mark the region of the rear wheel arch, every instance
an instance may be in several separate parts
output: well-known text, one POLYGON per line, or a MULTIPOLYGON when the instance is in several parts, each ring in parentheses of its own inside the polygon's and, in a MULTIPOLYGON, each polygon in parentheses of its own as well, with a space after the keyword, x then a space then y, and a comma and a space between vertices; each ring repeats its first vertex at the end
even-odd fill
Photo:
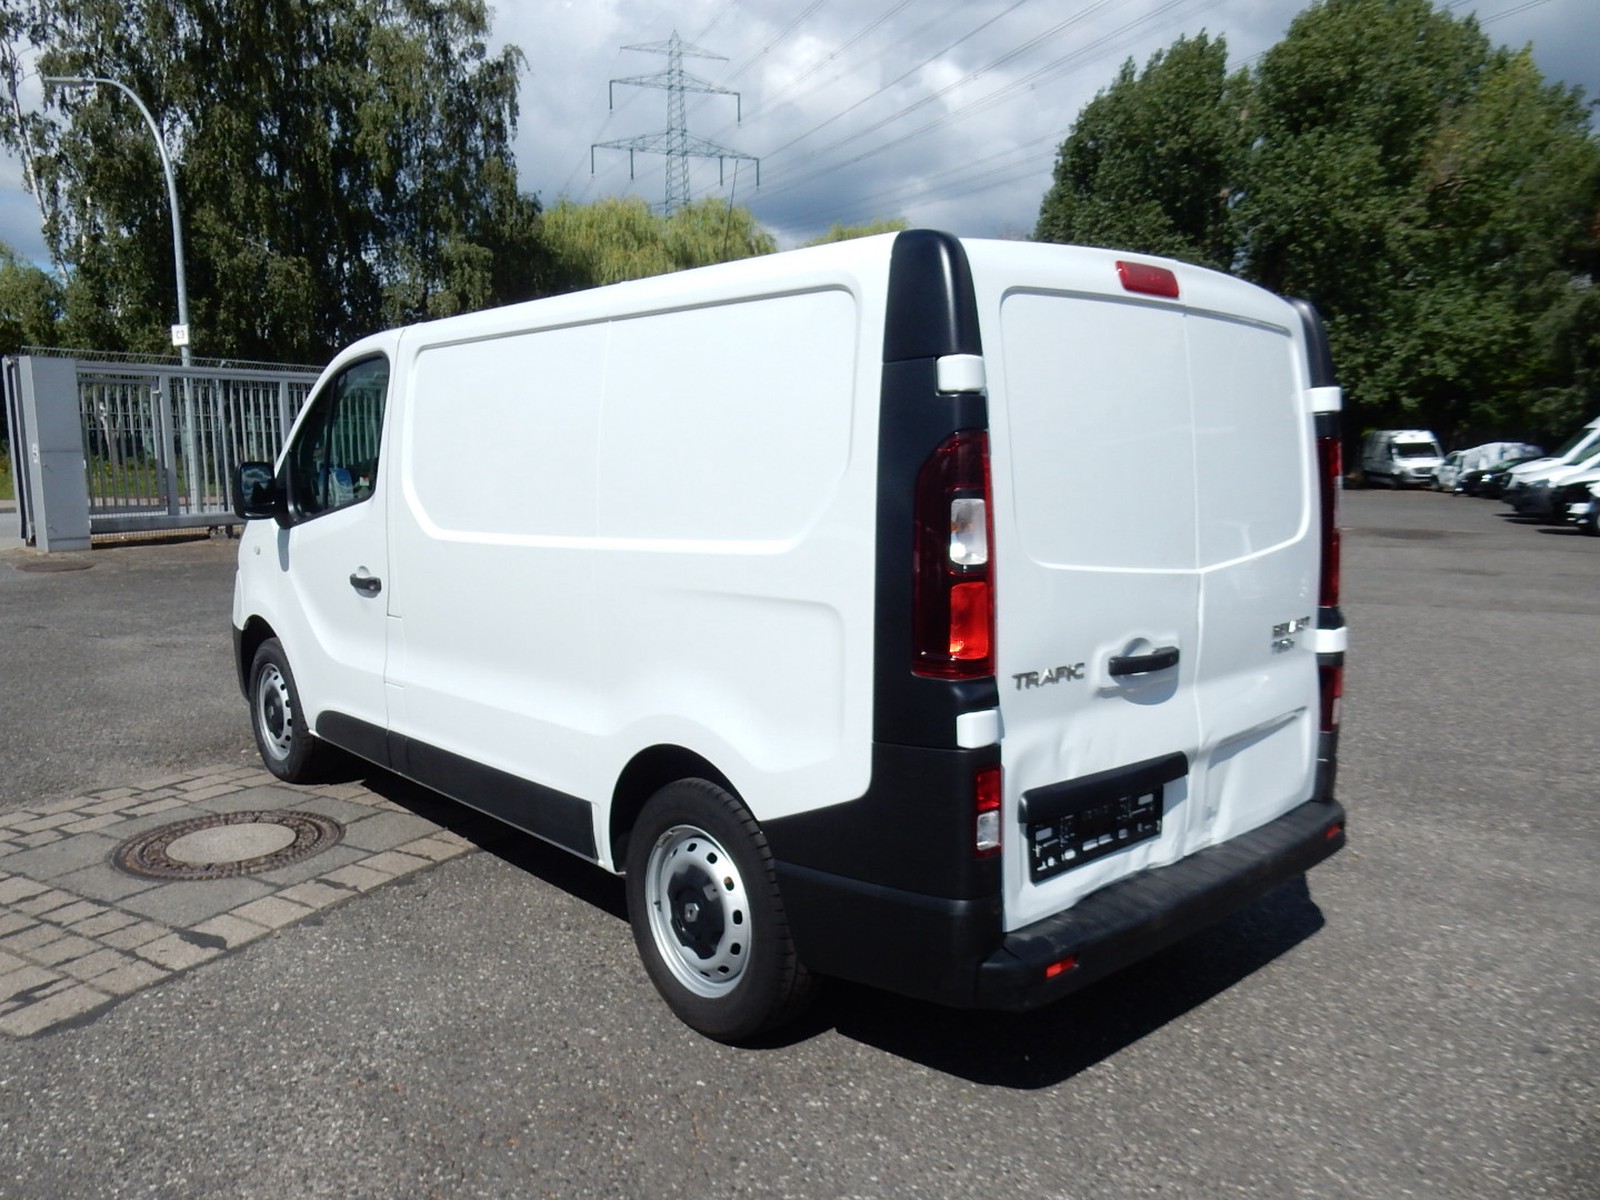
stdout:
POLYGON ((629 839, 640 814, 651 797, 670 784, 685 780, 700 779, 714 784, 737 796, 738 792, 725 775, 701 755, 680 746, 665 744, 650 747, 637 753, 622 771, 613 790, 609 814, 608 840, 615 869, 621 872, 627 860, 629 839))

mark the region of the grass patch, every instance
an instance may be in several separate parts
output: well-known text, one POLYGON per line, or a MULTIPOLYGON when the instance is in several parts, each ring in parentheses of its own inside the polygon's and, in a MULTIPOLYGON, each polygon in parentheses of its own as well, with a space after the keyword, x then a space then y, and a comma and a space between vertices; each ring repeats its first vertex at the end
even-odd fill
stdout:
POLYGON ((0 500, 9 500, 15 498, 10 458, 8 448, 0 442, 0 500))

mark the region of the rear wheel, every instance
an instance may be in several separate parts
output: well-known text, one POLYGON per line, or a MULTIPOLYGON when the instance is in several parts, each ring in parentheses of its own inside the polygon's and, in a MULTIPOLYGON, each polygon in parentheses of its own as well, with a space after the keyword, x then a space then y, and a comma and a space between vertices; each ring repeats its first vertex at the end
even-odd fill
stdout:
POLYGON ((260 755, 266 768, 281 780, 293 783, 312 781, 320 776, 328 757, 328 748, 313 736, 305 719, 296 684, 280 642, 271 637, 258 648, 251 669, 249 691, 253 730, 260 755))
POLYGON ((797 957, 787 923, 771 854, 756 822, 738 800, 722 788, 702 780, 684 780, 663 788, 648 801, 629 839, 626 886, 629 913, 636 945, 652 982, 677 1016, 697 1031, 725 1043, 745 1040, 797 1016, 814 994, 816 982, 797 957))

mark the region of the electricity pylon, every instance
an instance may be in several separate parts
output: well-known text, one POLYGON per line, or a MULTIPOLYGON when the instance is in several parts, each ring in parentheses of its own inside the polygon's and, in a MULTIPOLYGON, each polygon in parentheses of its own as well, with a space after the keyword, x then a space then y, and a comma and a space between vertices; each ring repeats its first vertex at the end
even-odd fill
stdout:
MULTIPOLYGON (((669 214, 689 202, 689 157, 718 158, 720 184, 725 159, 753 161, 756 165, 756 183, 759 187, 759 159, 689 134, 686 125, 686 92, 733 95, 738 103, 739 94, 685 72, 682 59, 687 56, 726 61, 723 57, 682 41, 675 30, 666 42, 624 46, 623 49, 668 55, 668 69, 656 74, 609 80, 610 105, 614 108, 614 86, 620 84, 663 89, 668 92, 668 128, 661 132, 591 145, 591 174, 595 169, 594 151, 599 147, 628 150, 630 158, 630 180, 634 177, 634 152, 660 153, 666 156, 666 181, 664 210, 669 214)), ((742 120, 742 103, 735 110, 742 120)))

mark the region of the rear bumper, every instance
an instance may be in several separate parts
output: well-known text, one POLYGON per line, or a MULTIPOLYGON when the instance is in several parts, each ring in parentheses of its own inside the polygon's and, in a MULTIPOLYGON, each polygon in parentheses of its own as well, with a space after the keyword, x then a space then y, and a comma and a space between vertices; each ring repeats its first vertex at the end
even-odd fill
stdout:
POLYGON ((1225 918, 1332 855, 1345 844, 1344 811, 1336 802, 1311 800, 1262 827, 1217 846, 1202 850, 1168 867, 1143 872, 1093 893, 1074 907, 1005 936, 1000 948, 979 967, 977 1006, 988 1008, 1029 1009, 1045 1005, 1225 918), (1047 979, 1045 969, 1070 959, 1074 965, 1047 979))
POLYGON ((957 1007, 1026 1010, 1044 1006, 1224 918, 1332 855, 1345 844, 1343 808, 1331 800, 1310 800, 1259 829, 1165 867, 1144 872, 1095 892, 1072 908, 1009 934, 1001 932, 999 897, 955 901, 926 896, 778 862, 779 883, 800 957, 814 971, 957 1007), (1048 978, 1045 969, 1070 958, 1075 965, 1048 978))

